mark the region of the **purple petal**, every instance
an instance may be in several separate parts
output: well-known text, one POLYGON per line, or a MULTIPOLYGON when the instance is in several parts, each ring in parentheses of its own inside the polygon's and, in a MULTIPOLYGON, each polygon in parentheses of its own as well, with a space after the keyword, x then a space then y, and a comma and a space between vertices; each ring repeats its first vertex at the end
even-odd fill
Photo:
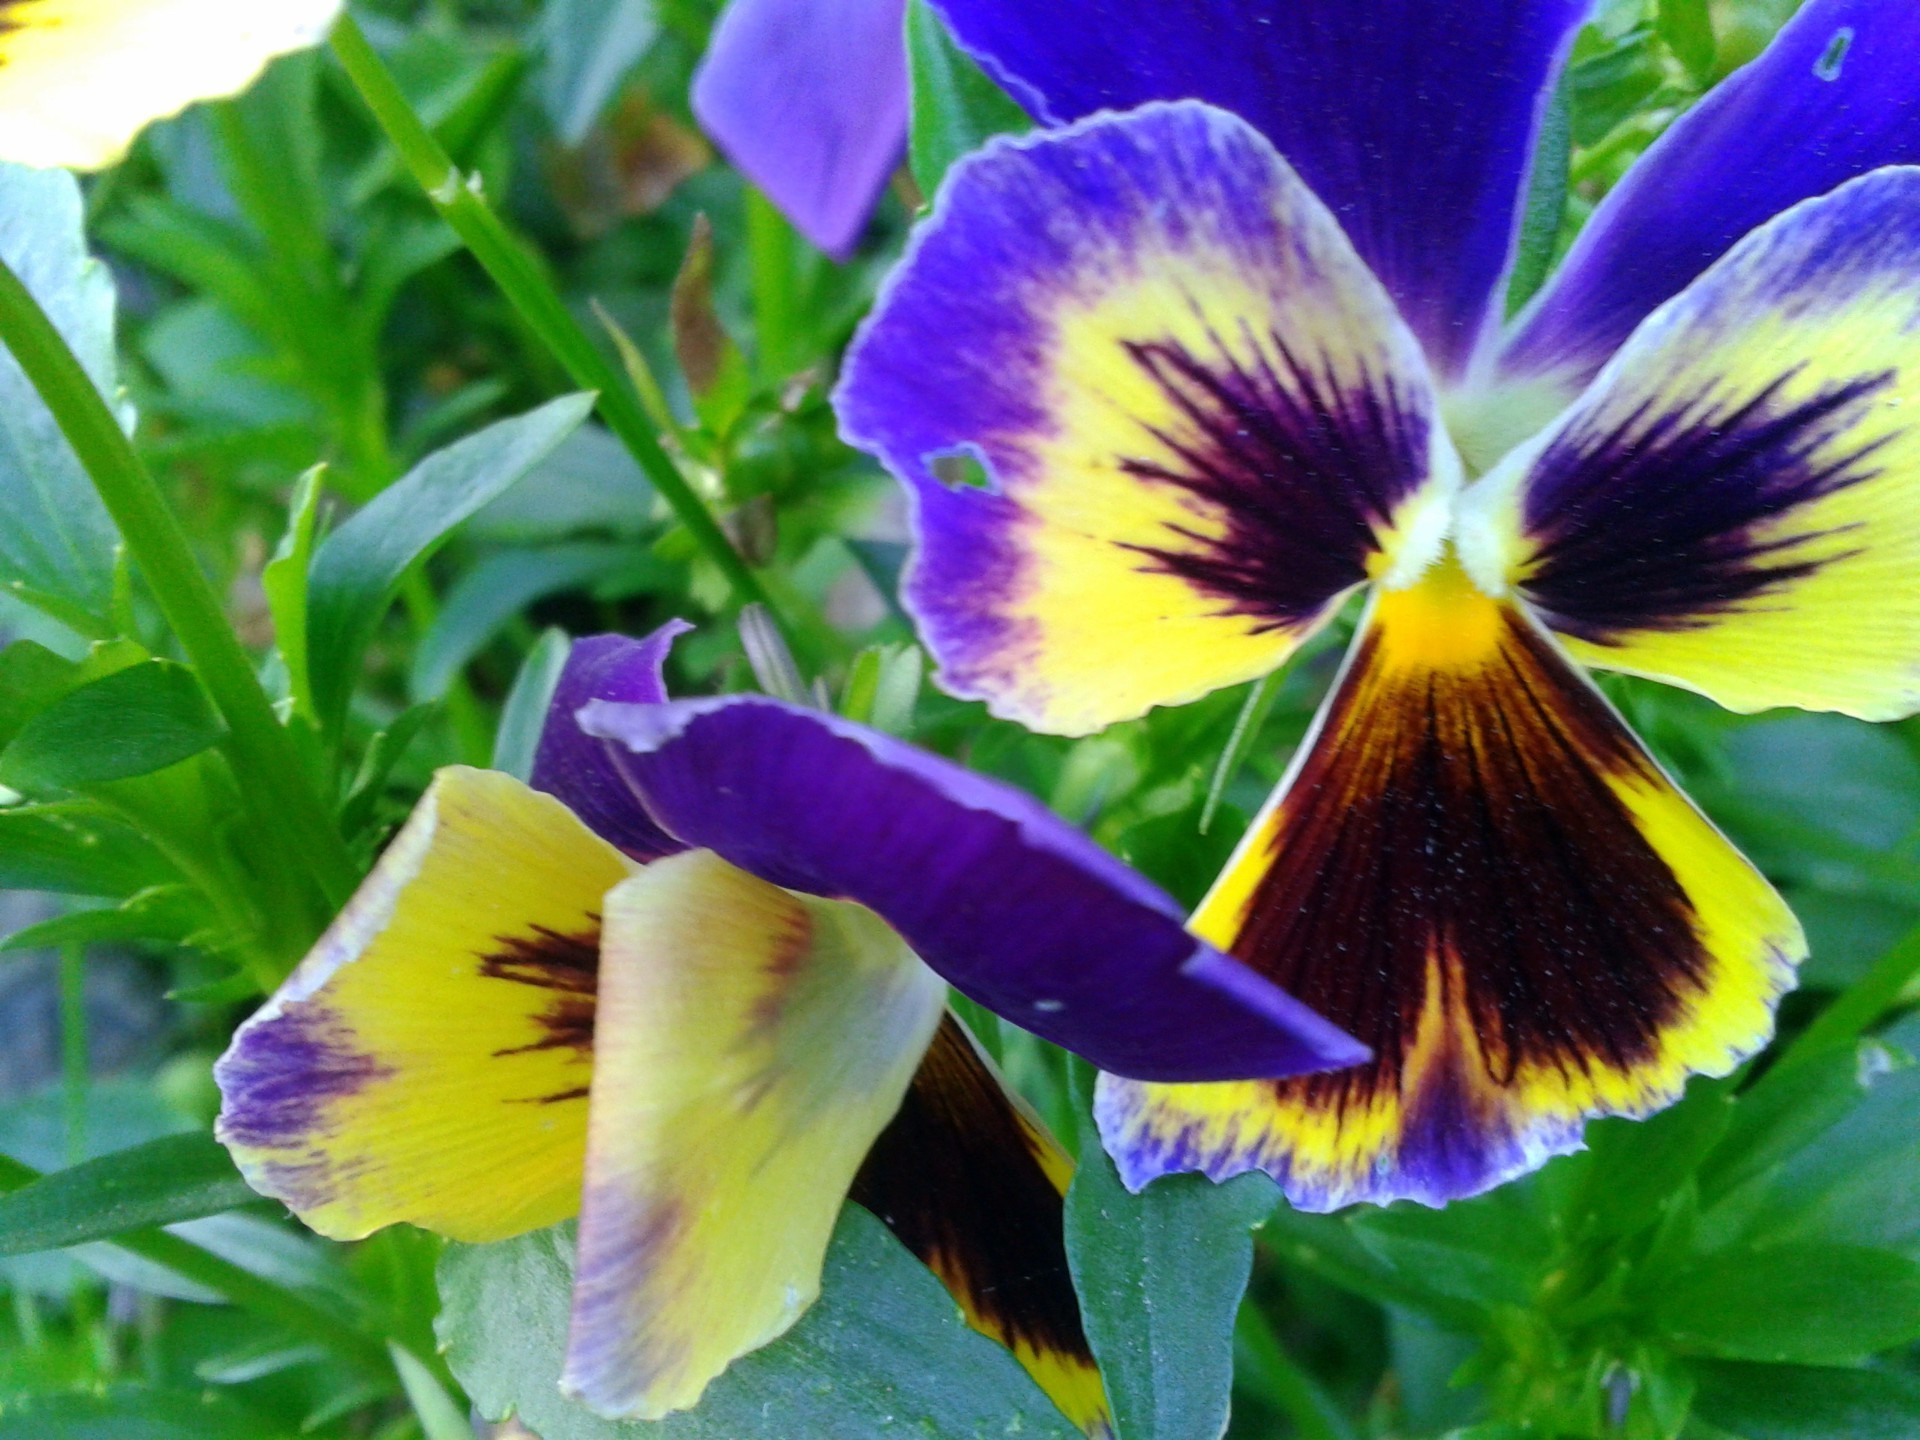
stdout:
POLYGON ((940 665, 941 686, 1040 730, 1080 734, 1271 671, 1368 576, 1425 564, 1441 542, 1446 493, 1457 480, 1422 349, 1327 210, 1259 133, 1238 117, 1196 102, 1161 103, 992 146, 960 165, 851 355, 836 402, 847 438, 874 452, 914 490, 917 546, 904 597, 940 665), (976 455, 993 488, 943 483, 943 458, 976 455))
POLYGON ((1552 283, 1525 315, 1499 361, 1505 376, 1549 374, 1570 394, 1590 380, 1644 317, 1679 292, 1748 232, 1800 201, 1825 194, 1850 178, 1882 166, 1920 162, 1920 7, 1911 0, 1810 0, 1761 57, 1719 85, 1656 143, 1599 206, 1552 283))
POLYGON ((1464 367, 1490 323, 1517 232, 1518 202, 1549 84, 1589 0, 1291 0, 1283 5, 1231 0, 1168 0, 1117 9, 1107 0, 935 0, 961 41, 983 57, 1035 114, 1057 123, 1153 100, 1202 99, 1237 113, 1262 130, 1341 220, 1356 248, 1385 283, 1440 369, 1452 373, 1464 367))
POLYGON ((600 742, 583 735, 574 717, 584 704, 601 700, 633 704, 654 704, 667 700, 662 670, 675 639, 692 628, 686 621, 672 620, 641 640, 610 634, 575 641, 554 694, 536 752, 531 787, 552 794, 599 835, 636 860, 646 862, 685 848, 655 825, 634 796, 600 742))
POLYGON ((1025 795, 909 745, 844 721, 754 695, 646 706, 595 703, 581 713, 582 729, 618 744, 610 750, 651 813, 677 837, 787 889, 858 902, 878 912, 926 962, 979 1003, 1119 1074, 1165 1079, 1277 1076, 1358 1062, 1364 1049, 1276 988, 1240 974, 1229 991, 1217 972, 1234 964, 1184 931, 1176 902, 1025 795))
POLYGON ((702 125, 738 168, 766 193, 810 241, 838 259, 850 252, 905 144, 910 94, 904 44, 904 0, 733 0, 721 18, 692 90, 693 108, 702 125))

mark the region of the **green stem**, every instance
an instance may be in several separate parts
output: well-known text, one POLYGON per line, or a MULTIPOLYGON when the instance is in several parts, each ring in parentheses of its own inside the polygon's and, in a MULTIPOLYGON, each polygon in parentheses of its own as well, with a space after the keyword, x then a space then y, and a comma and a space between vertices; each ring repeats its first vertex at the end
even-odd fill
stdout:
MULTIPOLYGON (((300 1295, 209 1252, 183 1238, 163 1230, 144 1230, 125 1233, 108 1242, 120 1249, 160 1265, 175 1274, 225 1296, 229 1301, 317 1342, 356 1366, 378 1375, 391 1375, 392 1365, 383 1343, 351 1327, 342 1317, 300 1295)), ((0 1195, 16 1190, 41 1178, 41 1172, 0 1153, 0 1195)))
POLYGON ((0 336, 39 392, 94 484, 175 635, 229 728, 231 750, 259 800, 259 808, 287 838, 287 852, 309 870, 331 905, 343 904, 358 881, 357 870, 322 798, 308 784, 292 742, 279 723, 209 580, 198 566, 185 533, 150 473, 88 376, 38 304, 10 267, 0 262, 0 336))
POLYGON ((759 189, 749 186, 747 193, 748 244, 752 279, 755 327, 759 342, 762 379, 770 384, 784 380, 796 367, 798 320, 795 265, 796 236, 788 222, 759 189))
POLYGON ((413 109, 356 22, 343 14, 332 34, 332 50, 374 117, 436 209, 577 384, 596 393, 599 412, 700 547, 724 573, 741 602, 757 601, 775 608, 758 575, 746 564, 660 443, 633 392, 570 311, 524 247, 459 170, 413 109))

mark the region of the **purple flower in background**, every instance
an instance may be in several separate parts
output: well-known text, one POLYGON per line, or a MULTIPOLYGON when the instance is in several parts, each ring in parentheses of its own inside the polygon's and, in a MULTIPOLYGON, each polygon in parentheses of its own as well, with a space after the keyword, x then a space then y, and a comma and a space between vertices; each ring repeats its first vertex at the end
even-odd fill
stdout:
POLYGON ((739 170, 761 188, 811 243, 837 259, 850 253, 906 143, 910 87, 903 38, 905 0, 732 0, 716 25, 710 48, 693 82, 692 104, 699 121, 739 170))
POLYGON ((1920 10, 1911 0, 1810 0, 1764 54, 1674 123, 1599 207, 1549 286, 1509 325, 1503 310, 1530 156, 1587 0, 1053 0, 934 0, 958 39, 1051 131, 993 145, 955 168, 850 355, 837 404, 845 432, 908 485, 918 542, 903 590, 948 689, 1040 729, 1077 735, 1271 672, 1361 589, 1371 591, 1354 646, 1306 744, 1192 922, 1195 930, 1370 1044, 1371 1064, 1293 1081, 1168 1086, 1102 1078, 1097 1109, 1104 1138, 1132 1186, 1171 1170, 1268 1171, 1303 1208, 1469 1195, 1577 1146, 1590 1115, 1644 1115, 1677 1098, 1690 1073, 1724 1073, 1764 1043, 1806 940, 1779 895, 1688 801, 1573 662, 1666 680, 1746 712, 1784 704, 1888 720, 1920 709, 1920 169, 1920 10), (986 485, 948 485, 954 456, 977 460, 986 485))
POLYGON ((692 1405, 728 1362, 780 1335, 812 1302, 834 1217, 851 1192, 946 1281, 974 1327, 1007 1343, 1068 1416, 1093 1436, 1106 1434, 1106 1405, 1067 1272, 1061 1203, 1072 1162, 1005 1088, 946 1004, 949 983, 1013 1020, 1122 1072, 1171 1080, 1281 1075, 1361 1060, 1363 1048, 1184 930, 1174 902, 1025 795, 858 725, 755 695, 668 702, 660 673, 676 624, 641 642, 603 636, 574 646, 542 735, 531 787, 492 771, 444 769, 362 888, 292 978, 242 1027, 216 1072, 225 1099, 218 1130, 251 1182, 328 1236, 352 1239, 401 1220, 470 1242, 500 1239, 580 1214, 573 1317, 563 1384, 603 1413, 653 1417, 692 1405))

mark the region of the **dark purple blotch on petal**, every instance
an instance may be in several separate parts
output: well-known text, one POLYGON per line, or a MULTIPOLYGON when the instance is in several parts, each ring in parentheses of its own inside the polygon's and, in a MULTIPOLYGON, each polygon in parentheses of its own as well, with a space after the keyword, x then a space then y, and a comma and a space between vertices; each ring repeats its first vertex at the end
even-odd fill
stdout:
POLYGON ((557 686, 537 748, 531 779, 532 787, 554 795, 596 833, 634 859, 645 863, 683 848, 655 824, 609 761, 603 744, 581 732, 574 716, 583 705, 599 700, 646 704, 667 699, 662 670, 675 639, 693 627, 675 619, 639 641, 622 635, 604 635, 575 640, 557 686))
POLYGON ((1225 517, 1225 534, 1181 529, 1182 538, 1199 546, 1136 547, 1158 567, 1221 599, 1224 612, 1261 617, 1274 629, 1297 629, 1323 612, 1332 598, 1367 580, 1367 560, 1378 548, 1377 531, 1424 476, 1431 440, 1425 406, 1399 396, 1393 378, 1363 374, 1347 385, 1289 348, 1285 337, 1273 331, 1262 342, 1244 335, 1237 354, 1226 346, 1203 358, 1171 342, 1128 346, 1131 357, 1173 400, 1187 424, 1177 433, 1153 431, 1178 461, 1123 460, 1127 473, 1184 491, 1225 517))
POLYGON ((1879 474, 1872 461, 1887 440, 1836 444, 1893 381, 1890 374, 1876 374, 1829 386, 1808 399, 1786 404, 1778 396, 1805 366, 1797 366, 1750 397, 1736 400, 1710 392, 1677 411, 1661 411, 1651 400, 1606 431, 1577 423, 1556 437, 1534 463, 1524 518, 1538 545, 1537 560, 1520 588, 1539 613, 1557 630, 1602 645, 1638 631, 1699 628, 1851 553, 1805 558, 1807 545, 1831 538, 1826 531, 1799 529, 1780 539, 1765 539, 1765 529, 1788 513, 1879 474))
POLYGON ((1173 900, 1021 792, 863 727, 756 695, 648 706, 596 703, 581 713, 582 728, 608 740, 623 772, 663 826, 688 845, 708 849, 765 880, 798 891, 865 904, 888 922, 924 960, 966 993, 1017 1023, 1118 1073, 1149 1079, 1202 1080, 1291 1074, 1360 1060, 1362 1049, 1281 992, 1247 975, 1233 996, 1208 972, 1229 962, 1185 931, 1173 900))
POLYGON ((214 1076, 224 1098, 218 1129, 223 1142, 261 1148, 295 1148, 309 1143, 320 1133, 326 1108, 391 1075, 390 1069, 356 1045, 350 1031, 321 1003, 295 1001, 276 1013, 252 1020, 239 1031, 229 1051, 217 1062, 214 1076))

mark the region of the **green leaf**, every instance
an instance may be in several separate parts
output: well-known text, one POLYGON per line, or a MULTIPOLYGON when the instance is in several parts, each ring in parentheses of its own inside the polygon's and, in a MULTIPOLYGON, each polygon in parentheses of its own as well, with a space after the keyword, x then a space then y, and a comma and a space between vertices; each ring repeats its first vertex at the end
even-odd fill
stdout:
POLYGON ((539 28, 545 60, 540 77, 541 98, 563 143, 577 146, 618 91, 627 74, 650 49, 660 30, 653 0, 548 0, 539 28))
POLYGON ((29 805, 0 810, 0 889, 45 890, 68 894, 121 897, 151 884, 167 882, 179 878, 142 837, 122 823, 87 805, 29 805))
POLYGON ((1704 86, 1713 79, 1718 57, 1718 47, 1708 0, 1659 0, 1657 26, 1662 39, 1685 67, 1695 82, 1704 86))
POLYGON ((491 426, 427 458, 329 535, 316 552, 309 582, 309 655, 317 713, 330 733, 341 724, 362 656, 407 570, 445 540, 457 525, 526 475, 584 421, 594 402, 591 394, 565 396, 527 414, 491 426))
POLYGON ((0 751, 9 744, 27 720, 74 687, 79 666, 33 641, 21 639, 0 652, 0 751))
POLYGON ((1591 1235, 1603 1238, 1627 1235, 1653 1221, 1662 1202, 1682 1186, 1726 1132, 1736 1107, 1724 1082, 1696 1080, 1680 1103, 1645 1120, 1605 1119, 1590 1125, 1586 1135, 1589 1153, 1583 1184, 1572 1205, 1576 1223, 1584 1221, 1591 1235))
POLYGON ((1564 219, 1569 189, 1572 139, 1570 87, 1564 75, 1552 94, 1543 115, 1535 148, 1519 238, 1509 279, 1506 300, 1507 314, 1513 315, 1536 293, 1549 274, 1564 219))
POLYGON ((1878 1370, 1847 1370, 1702 1361, 1693 1367, 1696 1379, 1695 1412, 1715 1427, 1749 1440, 1916 1440, 1920 1435, 1920 1378, 1878 1370))
POLYGON ((0 1440, 283 1440, 295 1433, 292 1427, 280 1426, 215 1391, 194 1393, 123 1383, 99 1393, 68 1393, 0 1399, 0 1440))
POLYGON ((278 649, 288 674, 288 685, 295 713, 310 722, 315 722, 308 654, 308 590, 324 466, 315 466, 298 478, 290 500, 288 526, 272 557, 262 570, 261 584, 273 622, 278 649))
POLYGON ((1920 1337, 1920 1264, 1889 1251, 1859 1247, 1796 1243, 1756 1249, 1740 1248, 1710 1256, 1666 1278, 1651 1303, 1654 1322, 1673 1343, 1720 1358, 1804 1364, 1844 1364, 1920 1337))
MULTIPOLYGON (((10 353, 0 347, 0 582, 48 596, 99 617, 110 606, 115 530, 90 481, 50 413, 10 353)), ((35 297, 108 401, 118 396, 114 344, 114 287, 106 268, 87 254, 83 232, 83 201, 77 181, 67 172, 0 165, 0 255, 35 297)))
POLYGON ((151 773, 188 758, 216 744, 225 732, 192 671, 173 661, 155 659, 133 665, 76 688, 28 720, 0 756, 0 782, 21 791, 70 790, 151 773))
POLYGON ((571 1277, 572 1226, 560 1226, 489 1246, 450 1245, 439 1269, 444 1306, 438 1328, 453 1370, 483 1415, 498 1419, 510 1412, 544 1440, 789 1440, 797 1436, 832 1436, 834 1440, 900 1440, 907 1435, 956 1440, 1078 1440, 1078 1433, 1054 1409, 1005 1349, 966 1328, 946 1290, 869 1213, 848 1204, 828 1250, 822 1297, 786 1336, 739 1360, 715 1381, 697 1408, 653 1423, 608 1421, 561 1397, 556 1386, 565 1344, 571 1277))
POLYGON ((258 1198, 237 1172, 227 1151, 208 1134, 198 1132, 164 1137, 53 1173, 0 1198, 0 1257, 65 1248, 142 1229, 202 1218, 236 1208, 258 1198))
POLYGON ((1173 1175, 1155 1182, 1139 1195, 1129 1194, 1089 1123, 1082 1126, 1081 1159, 1066 1201, 1066 1244, 1090 1342, 1101 1365, 1120 1440, 1217 1440, 1227 1423, 1233 1374, 1233 1325, 1252 1270, 1252 1230, 1272 1214, 1279 1197, 1271 1179, 1255 1173, 1219 1186, 1199 1175, 1173 1175))
POLYGON ((495 739, 492 767, 525 781, 530 779, 539 738, 571 647, 568 637, 560 629, 548 628, 523 663, 504 704, 495 739))
POLYGON ((1029 116, 953 41, 926 0, 910 0, 905 24, 912 90, 910 156, 911 173, 924 195, 933 197, 951 165, 998 134, 1022 133, 1031 128, 1029 116))
POLYGON ((589 586, 634 564, 635 552, 631 546, 581 540, 544 549, 517 548, 490 555, 468 570, 448 591, 438 616, 415 652, 408 688, 415 701, 442 697, 459 674, 509 621, 533 602, 551 594, 589 586))

